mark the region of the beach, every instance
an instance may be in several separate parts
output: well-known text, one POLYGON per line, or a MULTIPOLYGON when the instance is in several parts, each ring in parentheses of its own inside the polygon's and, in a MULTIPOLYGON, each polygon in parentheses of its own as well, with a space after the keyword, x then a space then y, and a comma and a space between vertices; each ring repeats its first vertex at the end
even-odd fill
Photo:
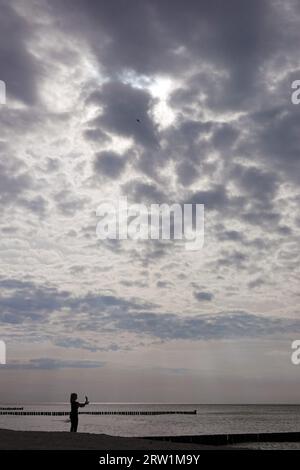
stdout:
MULTIPOLYGON (((269 433, 294 432, 300 429, 300 405, 228 405, 174 404, 94 403, 82 411, 111 413, 106 415, 80 414, 78 432, 88 434, 96 434, 137 438, 138 437, 168 435, 180 436, 189 435, 195 436, 217 434, 269 433), (174 413, 174 409, 181 412, 196 410, 198 414, 155 414, 166 412, 174 413), (147 415, 143 415, 142 412, 151 412, 147 415)), ((0 429, 9 429, 17 431, 68 432, 70 428, 68 403, 34 403, 30 404, 20 403, 1 403, 2 408, 22 407, 22 412, 34 415, 14 415, 14 411, 8 411, 6 415, 0 415, 0 429), (51 416, 36 415, 40 413, 55 413, 51 416), (54 415, 62 412, 67 416, 54 415)))
POLYGON ((222 449, 227 446, 221 446, 217 447, 193 444, 183 443, 156 441, 145 439, 130 437, 123 437, 111 436, 104 434, 76 433, 64 432, 23 431, 17 431, 0 429, 0 450, 100 450, 189 450, 222 449))

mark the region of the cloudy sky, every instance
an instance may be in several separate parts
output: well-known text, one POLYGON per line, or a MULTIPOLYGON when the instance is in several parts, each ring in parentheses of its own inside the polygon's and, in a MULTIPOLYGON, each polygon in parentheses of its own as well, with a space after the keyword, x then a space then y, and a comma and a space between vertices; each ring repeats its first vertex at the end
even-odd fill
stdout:
POLYGON ((291 103, 291 81, 300 78, 300 5, 298 0, 111 0, 0 0, 0 79, 6 83, 6 105, 0 105, 0 337, 7 345, 7 366, 0 366, 0 401, 64 401, 71 390, 89 394, 92 401, 205 402, 299 402, 300 366, 291 365, 291 341, 300 338, 299 300, 300 170, 300 107, 291 103), (202 250, 189 252, 173 241, 98 240, 96 208, 104 200, 122 197, 133 203, 197 203, 205 205, 205 243, 202 250))

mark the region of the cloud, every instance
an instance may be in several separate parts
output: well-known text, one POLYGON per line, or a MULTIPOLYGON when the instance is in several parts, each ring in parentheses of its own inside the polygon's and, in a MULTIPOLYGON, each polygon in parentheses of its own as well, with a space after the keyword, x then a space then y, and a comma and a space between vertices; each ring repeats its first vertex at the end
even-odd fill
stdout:
POLYGON ((15 285, 13 280, 7 282, 1 280, 2 288, 2 294, 0 298, 0 323, 19 324, 30 320, 32 321, 37 320, 43 323, 47 321, 47 315, 50 313, 61 309, 64 304, 68 299, 69 294, 65 291, 59 291, 55 288, 36 285, 32 283, 17 281, 15 285))
POLYGON ((179 163, 176 168, 177 176, 180 183, 184 186, 188 186, 196 180, 199 176, 199 171, 196 166, 189 162, 185 161, 184 161, 180 163, 179 163))
POLYGON ((271 171, 265 171, 253 166, 246 167, 241 165, 233 165, 231 172, 231 176, 241 190, 245 192, 250 197, 258 200, 260 204, 264 204, 269 207, 273 198, 275 197, 279 184, 279 178, 277 174, 271 171))
MULTIPOLYGON (((20 345, 20 337, 38 348, 41 343, 67 355, 80 350, 113 358, 115 351, 142 348, 144 344, 184 340, 188 342, 293 335, 300 327, 297 319, 299 247, 299 108, 290 102, 291 80, 299 78, 300 11, 297 2, 264 0, 197 1, 165 0, 108 2, 104 0, 51 0, 16 2, 0 1, 2 8, 0 42, 1 79, 7 82, 8 102, 0 111, 1 130, 0 191, 1 215, 0 320, 3 333, 20 345), (201 252, 188 253, 179 242, 167 241, 97 240, 95 211, 101 197, 114 200, 119 193, 138 203, 196 203, 205 205, 205 246, 201 252), (214 310, 215 302, 223 307, 221 312, 214 310), (205 279, 205 284, 192 283, 196 279, 205 279)), ((124 355, 124 370, 132 359, 124 355)), ((52 364, 41 358, 41 365, 51 368, 52 364)))
POLYGON ((172 283, 171 283, 167 281, 163 281, 159 280, 158 282, 157 280, 156 286, 161 289, 168 288, 168 287, 172 287, 172 283))
POLYGON ((48 205, 48 201, 43 197, 39 195, 36 196, 30 199, 20 198, 18 202, 19 205, 24 207, 30 211, 38 215, 39 217, 44 218, 46 214, 48 205))
POLYGON ((83 360, 72 360, 49 358, 37 358, 24 362, 13 360, 5 365, 5 369, 22 370, 53 370, 62 369, 77 368, 99 368, 104 367, 105 363, 101 361, 83 360))
POLYGON ((230 251, 224 250, 226 251, 221 252, 221 257, 216 260, 216 264, 220 267, 232 267, 236 269, 245 269, 245 264, 248 260, 248 256, 246 253, 236 250, 230 251))
POLYGON ((68 336, 70 337, 64 336, 66 337, 60 337, 52 341, 57 346, 64 348, 78 349, 87 350, 93 352, 102 351, 100 352, 117 351, 123 349, 115 343, 111 343, 105 346, 98 346, 97 342, 87 341, 77 337, 72 336, 68 336))
POLYGON ((166 195, 163 190, 159 188, 156 184, 145 182, 138 180, 131 180, 122 186, 123 194, 131 199, 135 202, 140 203, 147 203, 160 204, 166 200, 166 195))
POLYGON ((219 241, 224 241, 239 242, 243 243, 245 241, 245 237, 244 234, 236 230, 226 230, 224 226, 222 224, 218 224, 216 228, 217 233, 217 237, 219 241))
POLYGON ((232 0, 230 10, 218 0, 214 0, 210 3, 191 1, 188 11, 180 0, 174 0, 170 9, 169 2, 156 0, 146 5, 134 0, 128 5, 122 0, 118 5, 118 11, 124 12, 117 19, 115 8, 104 1, 91 1, 87 4, 82 0, 56 2, 62 25, 69 34, 82 34, 88 41, 93 52, 102 66, 111 74, 127 70, 131 70, 140 75, 159 73, 182 73, 194 65, 196 67, 204 63, 226 71, 231 77, 226 83, 227 87, 222 98, 228 107, 229 96, 232 104, 237 105, 247 97, 252 90, 260 67, 280 45, 285 31, 278 28, 278 11, 272 2, 256 0, 242 4, 237 0, 232 0), (66 15, 71 5, 73 13, 72 17, 66 15))
MULTIPOLYGON (((298 125, 300 114, 299 106, 293 105, 289 102, 290 97, 286 96, 284 104, 269 106, 268 108, 249 115, 247 122, 248 131, 244 139, 240 142, 239 151, 242 152, 250 159, 252 154, 261 160, 272 169, 276 169, 279 174, 289 178, 292 182, 296 182, 299 177, 300 171, 300 166, 298 157, 300 146, 300 139, 298 131, 298 125)), ((288 81, 286 85, 286 90, 290 90, 290 83, 288 81)))
POLYGON ((242 338, 257 338, 268 337, 273 335, 294 334, 300 329, 300 322, 298 319, 282 318, 278 317, 252 314, 245 312, 226 312, 218 314, 205 314, 190 316, 182 316, 175 314, 158 314, 149 312, 115 318, 114 317, 113 322, 115 329, 124 329, 138 333, 148 334, 166 341, 171 339, 200 340, 219 339, 242 338))
POLYGON ((1 10, 0 25, 0 62, 1 78, 6 84, 8 94, 21 101, 29 105, 33 104, 37 101, 38 95, 37 91, 38 85, 38 80, 41 76, 41 71, 37 59, 29 51, 27 45, 32 36, 32 27, 29 21, 18 13, 14 6, 3 0, 1 0, 0 5, 1 10))
POLYGON ((74 216, 77 212, 83 209, 88 201, 88 197, 79 197, 72 191, 67 189, 63 189, 53 195, 53 200, 55 201, 57 209, 61 213, 65 216, 70 217, 74 216))
POLYGON ((8 165, 0 162, 0 203, 6 205, 12 202, 16 201, 19 195, 27 189, 31 187, 31 179, 27 172, 18 171, 17 164, 8 165))
POLYGON ((97 92, 95 100, 95 94, 91 94, 88 100, 90 102, 95 101, 101 105, 101 111, 98 116, 89 122, 90 126, 104 130, 110 133, 133 139, 136 143, 146 147, 155 148, 157 144, 156 130, 149 113, 153 104, 151 96, 148 92, 121 82, 108 82, 102 86, 101 91, 97 92))
POLYGON ((259 277, 255 279, 254 279, 248 283, 248 287, 251 289, 255 289, 264 285, 266 281, 263 278, 259 277))
MULTIPOLYGON (((197 191, 190 196, 186 203, 191 204, 204 204, 206 209, 206 210, 213 211, 213 210, 222 211, 223 207, 226 211, 231 202, 229 197, 227 193, 226 187, 221 185, 215 185, 210 189, 197 191)), ((231 200, 234 201, 234 199, 231 200)))
POLYGON ((2 290, 2 295, 0 298, 0 323, 19 324, 29 321, 37 321, 43 324, 47 321, 48 316, 52 313, 61 311, 65 309, 74 313, 86 312, 92 318, 96 315, 106 315, 113 310, 118 311, 141 310, 154 307, 154 303, 144 302, 140 302, 134 299, 128 300, 113 295, 98 293, 87 293, 86 295, 76 296, 68 291, 59 290, 55 287, 51 287, 26 281, 10 280, 3 279, 0 283, 2 290))
POLYGON ((46 215, 48 207, 48 200, 43 196, 36 193, 37 184, 32 173, 25 163, 20 159, 15 157, 13 153, 6 144, 3 150, 0 149, 0 204, 3 211, 10 209, 15 210, 18 208, 25 209, 40 218, 44 218, 46 215))
POLYGON ((119 155, 114 152, 107 151, 103 151, 96 154, 94 162, 94 169, 97 175, 107 177, 111 179, 117 178, 121 175, 125 168, 127 162, 127 158, 119 155))
POLYGON ((212 293, 203 291, 197 291, 199 292, 194 292, 194 297, 200 302, 207 301, 211 301, 214 297, 212 293))
MULTIPOLYGON (((111 138, 104 132, 100 129, 96 127, 92 127, 85 129, 83 133, 84 136, 88 141, 102 143, 107 143, 111 141, 111 138)), ((94 123, 97 124, 97 123, 98 122, 94 123)))

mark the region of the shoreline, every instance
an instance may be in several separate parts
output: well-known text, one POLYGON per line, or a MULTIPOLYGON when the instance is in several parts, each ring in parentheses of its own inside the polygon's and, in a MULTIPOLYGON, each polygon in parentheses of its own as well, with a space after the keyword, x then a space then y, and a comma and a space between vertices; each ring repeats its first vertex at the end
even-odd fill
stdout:
POLYGON ((118 450, 188 450, 192 451, 211 450, 231 450, 235 449, 244 450, 256 448, 288 447, 290 449, 292 444, 295 449, 300 449, 300 433, 298 432, 251 434, 234 434, 194 435, 127 437, 103 434, 83 433, 72 433, 64 431, 25 431, 6 429, 0 429, 0 450, 97 450, 101 451, 118 450))
POLYGON ((0 429, 0 450, 100 450, 191 450, 214 450, 228 448, 230 446, 217 446, 188 443, 165 441, 158 441, 150 438, 146 439, 138 437, 120 437, 103 434, 59 432, 35 431, 18 431, 6 429, 0 429))

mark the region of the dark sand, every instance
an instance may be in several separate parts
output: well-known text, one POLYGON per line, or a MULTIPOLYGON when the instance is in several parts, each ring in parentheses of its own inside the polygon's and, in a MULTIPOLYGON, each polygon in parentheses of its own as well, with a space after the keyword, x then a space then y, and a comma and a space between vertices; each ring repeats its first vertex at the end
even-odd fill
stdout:
POLYGON ((223 449, 225 446, 216 447, 193 444, 157 441, 128 437, 118 437, 101 434, 57 432, 24 431, 0 430, 0 450, 77 450, 171 450, 182 450, 223 449))

